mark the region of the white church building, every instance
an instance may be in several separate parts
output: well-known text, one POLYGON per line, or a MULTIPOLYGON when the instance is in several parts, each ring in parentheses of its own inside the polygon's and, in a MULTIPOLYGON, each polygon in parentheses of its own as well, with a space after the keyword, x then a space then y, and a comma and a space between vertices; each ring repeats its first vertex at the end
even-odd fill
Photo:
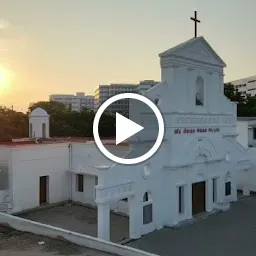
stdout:
MULTIPOLYGON (((0 185, 0 205, 2 209, 12 214, 43 205, 69 200, 97 207, 98 221, 98 237, 106 240, 110 240, 110 210, 126 214, 129 218, 129 230, 130 238, 138 239, 143 235, 166 226, 172 227, 182 221, 194 218, 201 212, 211 212, 215 209, 226 210, 230 207, 230 202, 237 201, 237 174, 250 168, 250 163, 245 150, 236 140, 236 103, 230 101, 224 96, 223 71, 225 64, 202 36, 190 40, 160 54, 161 74, 161 82, 145 93, 158 107, 162 113, 165 123, 165 137, 159 150, 148 160, 137 165, 127 166, 114 163, 104 157, 93 143, 62 143, 0 146, 1 180, 5 181, 0 185)), ((127 153, 131 157, 151 145, 153 136, 158 132, 157 125, 151 115, 139 103, 130 105, 130 115, 133 121, 141 120, 148 133, 143 133, 144 137, 139 138, 135 136, 131 138, 129 148, 125 146, 107 146, 114 154, 121 156, 127 153)), ((49 137, 49 123, 46 122, 47 116, 42 110, 37 110, 34 117, 35 123, 30 119, 32 137, 49 137), (43 123, 45 123, 46 132, 43 132, 43 123)))

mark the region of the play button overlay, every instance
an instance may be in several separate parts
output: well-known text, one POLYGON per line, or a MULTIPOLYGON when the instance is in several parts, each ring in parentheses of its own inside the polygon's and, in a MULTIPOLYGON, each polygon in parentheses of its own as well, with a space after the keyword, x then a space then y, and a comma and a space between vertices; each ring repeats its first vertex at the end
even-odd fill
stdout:
POLYGON ((122 115, 118 113, 116 113, 116 145, 117 145, 122 142, 139 132, 145 128, 132 121, 122 115))
POLYGON ((129 93, 124 93, 113 96, 103 103, 98 110, 95 116, 93 124, 93 133, 95 142, 100 151, 109 159, 120 164, 129 165, 138 164, 145 161, 154 155, 161 145, 164 135, 164 122, 160 111, 156 105, 149 99, 139 94, 129 93), (117 156, 110 152, 102 143, 99 134, 99 122, 102 114, 110 105, 117 101, 123 100, 124 99, 129 99, 129 105, 132 115, 128 118, 116 112, 116 145, 118 152, 120 148, 119 144, 126 140, 130 141, 130 148, 129 153, 122 157, 117 156))

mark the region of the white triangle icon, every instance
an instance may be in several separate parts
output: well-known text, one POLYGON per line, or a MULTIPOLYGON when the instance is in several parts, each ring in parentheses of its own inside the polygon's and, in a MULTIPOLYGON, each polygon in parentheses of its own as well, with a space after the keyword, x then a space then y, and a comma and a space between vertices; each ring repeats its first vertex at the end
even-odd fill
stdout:
POLYGON ((145 128, 141 126, 125 117, 120 114, 116 113, 116 145, 117 145, 140 131, 144 129, 145 128))

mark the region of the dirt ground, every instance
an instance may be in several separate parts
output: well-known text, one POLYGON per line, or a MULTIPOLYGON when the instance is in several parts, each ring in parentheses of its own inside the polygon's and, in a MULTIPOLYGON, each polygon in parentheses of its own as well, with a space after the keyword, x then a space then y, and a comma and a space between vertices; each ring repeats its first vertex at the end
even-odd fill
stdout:
POLYGON ((18 231, 7 227, 0 226, 0 256, 51 256, 55 255, 64 256, 115 256, 115 255, 83 247, 73 244, 69 242, 36 235, 30 233, 18 231), (45 243, 42 245, 38 244, 43 241, 45 243))

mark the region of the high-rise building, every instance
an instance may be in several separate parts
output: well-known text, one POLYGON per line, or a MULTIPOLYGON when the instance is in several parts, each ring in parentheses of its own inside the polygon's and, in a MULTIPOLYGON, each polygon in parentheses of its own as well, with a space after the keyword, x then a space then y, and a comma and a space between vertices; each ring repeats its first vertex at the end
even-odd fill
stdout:
MULTIPOLYGON (((94 100, 95 98, 95 110, 97 110, 101 105, 103 103, 109 98, 115 95, 123 93, 137 93, 138 91, 138 85, 136 84, 112 84, 108 85, 100 85, 95 91, 94 100)), ((128 116, 129 112, 129 99, 123 99, 125 100, 120 100, 115 102, 108 107, 107 110, 108 112, 113 113, 118 112, 123 115, 128 116)))
POLYGON ((143 80, 145 81, 140 81, 140 84, 139 82, 138 87, 139 93, 144 94, 142 93, 148 90, 154 86, 159 83, 159 82, 152 80, 143 80))
POLYGON ((255 96, 256 94, 256 76, 251 76, 249 77, 233 81, 229 82, 233 84, 238 91, 245 95, 246 94, 253 96, 255 96))
MULTIPOLYGON (((109 98, 115 95, 117 95, 123 93, 139 93, 143 94, 143 92, 149 89, 153 86, 159 83, 153 80, 145 80, 143 81, 142 81, 138 84, 117 84, 103 85, 99 85, 95 92, 94 96, 95 102, 94 101, 95 110, 97 110, 101 105, 103 103, 109 98)), ((117 101, 110 105, 108 109, 107 110, 112 113, 118 112, 123 115, 128 116, 129 112, 129 102, 128 98, 123 100, 117 101)))
POLYGON ((90 110, 94 110, 94 96, 90 95, 86 95, 82 92, 77 92, 76 95, 68 94, 54 94, 49 96, 49 100, 51 101, 55 101, 63 103, 67 108, 72 110, 73 111, 81 111, 81 109, 85 108, 90 110))

